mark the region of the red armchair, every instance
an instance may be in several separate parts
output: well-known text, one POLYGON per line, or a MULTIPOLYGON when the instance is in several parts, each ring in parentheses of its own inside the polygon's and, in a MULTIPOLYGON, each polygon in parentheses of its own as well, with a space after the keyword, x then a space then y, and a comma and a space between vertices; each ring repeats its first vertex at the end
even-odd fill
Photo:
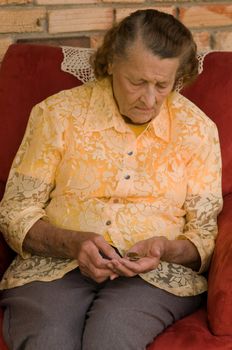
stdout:
MULTIPOLYGON (((232 87, 232 52, 211 52, 204 58, 203 71, 194 84, 185 89, 182 93, 200 107, 218 126, 222 152, 223 168, 223 178, 222 182, 224 201, 223 210, 219 217, 219 234, 216 242, 216 246, 208 276, 209 280, 209 287, 207 299, 204 306, 193 314, 179 321, 154 340, 148 348, 150 350, 183 350, 197 350, 207 348, 207 350, 232 350, 232 137, 231 133, 232 123, 232 99, 231 95, 232 87)), ((79 80, 72 75, 61 71, 60 67, 63 57, 61 48, 55 47, 20 44, 13 44, 9 48, 3 60, 0 70, 0 116, 1 120, 0 139, 0 199, 3 194, 6 181, 11 163, 22 138, 30 111, 33 105, 39 102, 48 96, 61 90, 82 84, 79 80)), ((0 278, 14 256, 14 252, 8 248, 0 234, 0 278)), ((1 335, 3 310, 0 310, 0 350, 7 350, 1 335)))

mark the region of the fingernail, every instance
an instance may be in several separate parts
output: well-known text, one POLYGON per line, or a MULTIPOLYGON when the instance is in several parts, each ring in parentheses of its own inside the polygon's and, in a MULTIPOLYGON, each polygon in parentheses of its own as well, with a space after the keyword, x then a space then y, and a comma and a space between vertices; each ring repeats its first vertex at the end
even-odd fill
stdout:
POLYGON ((113 280, 117 278, 119 276, 117 275, 111 275, 110 278, 110 280, 113 280))

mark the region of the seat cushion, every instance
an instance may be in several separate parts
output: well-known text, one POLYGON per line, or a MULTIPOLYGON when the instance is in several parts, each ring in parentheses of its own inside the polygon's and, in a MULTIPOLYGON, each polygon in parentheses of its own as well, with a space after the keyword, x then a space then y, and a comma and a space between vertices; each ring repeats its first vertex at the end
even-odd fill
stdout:
MULTIPOLYGON (((232 335, 232 262, 232 193, 224 198, 224 205, 223 210, 219 218, 219 236, 218 236, 214 253, 209 272, 208 289, 208 317, 211 330, 216 335, 232 335)), ((232 341, 231 343, 231 350, 232 348, 232 341)))
POLYGON ((203 307, 193 314, 177 322, 166 330, 166 331, 156 338, 154 342, 149 346, 147 350, 185 350, 183 349, 192 350, 199 350, 203 349, 212 350, 232 350, 232 336, 215 336, 209 331, 208 327, 206 310, 203 307))
POLYGON ((0 349, 3 350, 8 350, 8 348, 7 348, 3 339, 2 332, 2 327, 3 315, 3 311, 0 307, 0 349))

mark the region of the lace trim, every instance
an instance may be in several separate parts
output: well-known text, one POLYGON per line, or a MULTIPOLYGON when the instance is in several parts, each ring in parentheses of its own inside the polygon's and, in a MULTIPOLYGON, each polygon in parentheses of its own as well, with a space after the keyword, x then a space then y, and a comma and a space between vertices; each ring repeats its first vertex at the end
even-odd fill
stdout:
POLYGON ((203 66, 204 60, 207 54, 211 52, 212 51, 205 51, 207 52, 199 53, 197 54, 197 58, 199 62, 198 68, 198 72, 200 75, 203 71, 203 66))
POLYGON ((96 50, 89 48, 85 48, 73 47, 63 46, 62 48, 63 56, 64 56, 63 60, 61 64, 61 70, 63 71, 71 74, 78 78, 81 82, 85 83, 89 81, 95 80, 95 78, 94 73, 89 61, 91 56, 94 52, 96 50))
MULTIPOLYGON (((95 49, 64 46, 61 46, 64 58, 61 64, 61 70, 69 73, 73 75, 78 78, 81 82, 86 83, 86 82, 95 80, 94 73, 89 61, 92 54, 94 53, 95 49)), ((203 70, 203 65, 205 56, 212 51, 206 51, 208 52, 198 54, 197 57, 199 61, 199 66, 198 71, 200 75, 203 70)), ((183 83, 180 79, 177 83, 175 90, 179 91, 183 88, 183 83)))
MULTIPOLYGON (((212 52, 210 51, 208 51, 203 53, 199 53, 197 54, 198 64, 198 74, 201 74, 203 71, 203 67, 204 59, 208 53, 212 52)), ((183 80, 181 79, 179 79, 179 82, 178 80, 175 88, 175 91, 179 92, 183 87, 183 80)))

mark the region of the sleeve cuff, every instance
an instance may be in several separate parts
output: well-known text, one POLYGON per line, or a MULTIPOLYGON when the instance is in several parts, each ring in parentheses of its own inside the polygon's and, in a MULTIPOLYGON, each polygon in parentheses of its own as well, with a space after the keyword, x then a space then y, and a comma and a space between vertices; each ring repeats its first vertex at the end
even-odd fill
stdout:
POLYGON ((25 210, 23 210, 19 216, 10 224, 9 229, 9 234, 10 238, 7 242, 13 250, 17 252, 21 257, 25 259, 31 256, 31 254, 27 252, 23 249, 23 243, 26 236, 31 227, 40 219, 46 215, 43 209, 39 208, 28 208, 25 210))
POLYGON ((194 232, 185 232, 185 233, 178 236, 177 239, 184 240, 188 239, 188 240, 192 242, 197 249, 201 260, 201 265, 198 271, 197 272, 198 274, 202 274, 203 272, 207 271, 210 263, 214 248, 215 245, 214 240, 206 238, 202 239, 203 233, 201 235, 197 234, 194 232))

